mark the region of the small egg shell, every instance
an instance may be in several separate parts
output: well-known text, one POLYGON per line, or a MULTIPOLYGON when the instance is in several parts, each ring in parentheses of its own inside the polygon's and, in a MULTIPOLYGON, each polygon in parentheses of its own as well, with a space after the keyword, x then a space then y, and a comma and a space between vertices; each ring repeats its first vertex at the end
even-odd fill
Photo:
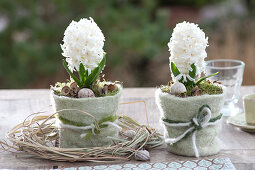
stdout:
POLYGON ((186 88, 184 84, 179 82, 175 82, 170 88, 170 94, 176 95, 174 94, 179 94, 187 92, 186 88))
POLYGON ((124 132, 123 131, 123 135, 129 138, 133 138, 136 134, 137 133, 133 130, 128 130, 124 132))
POLYGON ((147 161, 150 160, 150 155, 148 151, 146 150, 140 150, 136 152, 135 155, 135 160, 143 161, 147 161))
POLYGON ((95 97, 95 96, 94 92, 90 89, 87 88, 83 88, 79 90, 78 94, 78 98, 82 98, 95 97))

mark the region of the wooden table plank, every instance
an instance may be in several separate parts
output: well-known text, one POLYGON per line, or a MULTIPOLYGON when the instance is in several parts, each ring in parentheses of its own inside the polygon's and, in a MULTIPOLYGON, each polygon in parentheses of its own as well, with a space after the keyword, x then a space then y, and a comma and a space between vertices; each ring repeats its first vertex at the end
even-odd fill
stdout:
MULTIPOLYGON (((43 111, 53 112, 50 103, 50 99, 49 97, 50 91, 45 89, 39 89, 37 90, 0 90, 0 138, 3 138, 5 133, 12 127, 18 123, 22 122, 27 116, 34 112, 43 111)), ((254 169, 255 165, 255 135, 250 133, 244 132, 225 123, 227 122, 225 117, 220 137, 223 148, 219 154, 208 158, 223 157, 229 157, 234 164, 239 169, 254 169)), ((155 88, 128 88, 124 90, 121 98, 121 102, 141 101, 141 100, 145 101, 147 106, 150 126, 155 127, 162 133, 163 129, 161 125, 159 124, 160 114, 154 99, 155 88)), ((0 168, 51 168, 54 166, 83 166, 91 164, 89 163, 79 163, 57 162, 31 158, 20 158, 16 159, 15 155, 7 153, 0 153, 0 168)), ((131 116, 139 122, 139 123, 146 124, 144 108, 143 103, 136 103, 134 104, 121 104, 118 113, 121 114, 125 114, 131 116)), ((178 156, 170 153, 165 150, 165 146, 161 147, 151 151, 151 162, 157 162, 179 160, 190 160, 196 158, 178 156)), ((255 86, 246 86, 241 88, 241 97, 246 94, 255 93, 255 86)), ((239 99, 238 106, 242 107, 242 100, 239 99)))

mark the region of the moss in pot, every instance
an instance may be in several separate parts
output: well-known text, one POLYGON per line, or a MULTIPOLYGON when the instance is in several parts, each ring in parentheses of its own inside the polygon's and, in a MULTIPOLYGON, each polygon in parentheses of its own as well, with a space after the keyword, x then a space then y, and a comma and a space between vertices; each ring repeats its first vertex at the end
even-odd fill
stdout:
POLYGON ((220 111, 224 103, 224 98, 225 92, 223 87, 217 82, 212 82, 206 79, 209 77, 217 74, 217 73, 203 77, 200 76, 204 70, 205 62, 204 60, 207 55, 205 50, 208 45, 208 38, 206 38, 204 32, 196 25, 192 23, 184 22, 176 25, 169 43, 170 58, 170 68, 173 81, 166 86, 162 86, 156 90, 156 102, 160 110, 162 116, 161 121, 164 126, 164 135, 169 151, 179 155, 200 157, 198 156, 206 156, 216 154, 220 151, 220 144, 217 137, 220 131, 222 115, 220 111))
POLYGON ((60 147, 65 148, 76 148, 102 146, 108 146, 112 144, 112 140, 106 137, 117 137, 120 130, 120 127, 116 124, 117 118, 116 113, 118 108, 120 96, 122 91, 122 86, 119 82, 100 81, 99 76, 106 64, 106 55, 103 49, 105 39, 102 32, 92 18, 87 19, 82 19, 78 22, 72 21, 65 31, 64 36, 63 43, 61 47, 63 51, 62 55, 66 58, 63 61, 63 65, 70 76, 70 80, 65 83, 57 83, 53 86, 51 88, 52 103, 56 112, 57 126, 59 127, 60 147), (77 72, 78 77, 75 76, 75 72, 77 72))

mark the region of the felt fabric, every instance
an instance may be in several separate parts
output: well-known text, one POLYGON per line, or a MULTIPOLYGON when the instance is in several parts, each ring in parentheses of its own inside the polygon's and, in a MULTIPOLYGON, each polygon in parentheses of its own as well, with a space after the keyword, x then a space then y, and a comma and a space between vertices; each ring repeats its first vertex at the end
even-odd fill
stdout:
MULTIPOLYGON (((183 98, 174 96, 167 93, 162 92, 161 89, 157 89, 155 94, 156 98, 156 102, 160 110, 162 117, 171 120, 187 122, 191 120, 197 114, 200 107, 204 105, 208 105, 211 109, 211 118, 214 118, 220 115, 220 111, 224 103, 225 89, 223 94, 211 95, 206 95, 190 97, 183 98)), ((196 143, 200 156, 206 156, 216 154, 220 151, 220 145, 217 136, 221 129, 221 122, 220 124, 205 127, 197 132, 196 137, 196 143)), ((173 153, 180 155, 189 156, 196 156, 192 144, 192 137, 191 135, 173 144, 168 144, 168 150, 173 153)), ((173 127, 165 126, 164 129, 165 129, 164 134, 165 138, 175 138, 179 136, 185 132, 189 127, 173 127)))
POLYGON ((113 142, 112 140, 107 138, 107 136, 116 137, 114 138, 118 137, 119 130, 115 126, 109 125, 107 127, 103 128, 100 129, 100 134, 96 134, 96 135, 91 134, 91 135, 90 139, 85 139, 85 137, 80 138, 82 137, 80 135, 84 133, 88 132, 88 130, 81 130, 66 128, 60 128, 60 138, 59 143, 61 148, 77 148, 90 147, 94 147, 109 146, 114 143, 113 142))
MULTIPOLYGON (((60 116, 61 117, 71 122, 75 122, 78 124, 84 124, 89 125, 94 123, 94 119, 87 115, 83 113, 76 110, 80 110, 84 111, 92 115, 99 121, 108 116, 115 115, 117 111, 122 90, 122 86, 118 86, 119 92, 113 96, 98 97, 90 98, 73 98, 62 96, 55 95, 53 92, 51 93, 52 99, 52 103, 55 109, 55 111, 59 111, 65 109, 77 109, 73 110, 63 111, 59 112, 56 117, 60 116)), ((60 127, 60 147, 65 148, 75 148, 88 147, 107 146, 111 145, 113 141, 107 138, 107 136, 117 137, 118 135, 119 129, 112 125, 107 125, 107 127, 100 129, 100 134, 92 135, 90 139, 81 138, 80 135, 89 131, 90 130, 82 130, 67 128, 60 127)))

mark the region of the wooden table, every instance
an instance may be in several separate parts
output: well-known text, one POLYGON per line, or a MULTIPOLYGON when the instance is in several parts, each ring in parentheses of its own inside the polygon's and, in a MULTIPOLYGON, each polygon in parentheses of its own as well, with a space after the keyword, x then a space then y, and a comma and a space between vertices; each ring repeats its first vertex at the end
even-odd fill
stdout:
MULTIPOLYGON (((16 124, 21 122, 29 115, 34 112, 43 111, 48 111, 50 115, 53 111, 50 105, 49 90, 43 89, 38 90, 0 90, 0 138, 3 139, 7 131, 16 124)), ((217 155, 208 157, 208 158, 225 157, 229 157, 234 165, 237 169, 250 170, 255 169, 255 134, 244 132, 227 124, 226 123, 226 117, 224 120, 222 130, 220 136, 223 146, 222 151, 217 155)), ((0 168, 23 168, 27 169, 38 168, 69 167, 90 165, 92 163, 81 162, 77 163, 59 162, 30 158, 16 158, 14 154, 3 152, 0 151, 0 168)), ((160 114, 155 102, 154 96, 155 88, 126 88, 121 98, 121 102, 141 101, 142 100, 146 102, 148 111, 150 126, 157 128, 162 134, 162 126, 159 125, 160 114)), ((118 114, 124 114, 132 116, 135 120, 146 125, 144 107, 143 103, 134 103, 136 104, 120 105, 118 114)), ((151 162, 156 162, 180 160, 186 160, 197 159, 192 157, 184 157, 175 155, 170 153, 165 150, 165 145, 150 151, 151 157, 151 162)), ((255 93, 255 86, 246 86, 241 88, 241 97, 246 94, 255 93)), ((238 105, 242 108, 242 101, 240 97, 238 105)))

